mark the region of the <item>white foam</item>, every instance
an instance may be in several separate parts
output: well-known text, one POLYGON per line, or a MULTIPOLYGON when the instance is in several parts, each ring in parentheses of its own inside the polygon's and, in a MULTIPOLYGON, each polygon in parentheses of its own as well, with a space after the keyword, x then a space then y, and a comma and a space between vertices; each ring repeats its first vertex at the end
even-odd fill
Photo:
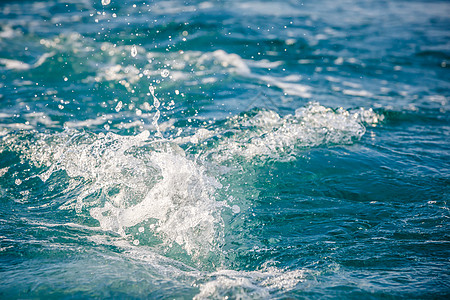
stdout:
POLYGON ((23 71, 24 70, 29 70, 38 67, 44 63, 48 58, 53 56, 55 53, 53 52, 49 52, 51 53, 45 53, 41 56, 39 58, 34 64, 29 64, 21 61, 10 59, 0 58, 0 64, 4 66, 6 69, 13 70, 23 71))
POLYGON ((273 292, 284 292, 293 289, 296 285, 305 280, 305 271, 301 270, 284 270, 273 267, 265 267, 259 271, 245 271, 223 270, 216 272, 211 272, 206 278, 199 281, 207 281, 199 284, 200 291, 193 299, 226 299, 230 294, 237 299, 259 299, 270 298, 273 292))
POLYGON ((30 124, 16 123, 12 123, 4 124, 0 123, 0 128, 9 128, 22 130, 26 130, 33 129, 33 126, 29 125, 30 124))
MULTIPOLYGON (((121 136, 110 133, 97 135, 93 134, 88 135, 75 131, 67 131, 59 136, 55 135, 50 136, 42 135, 38 142, 30 145, 23 145, 23 151, 28 153, 28 157, 37 164, 49 168, 39 176, 44 182, 56 171, 63 170, 72 178, 80 180, 81 186, 76 186, 78 197, 64 204, 61 208, 74 209, 79 213, 87 212, 100 223, 100 227, 104 230, 117 232, 126 238, 128 228, 142 225, 145 221, 153 222, 154 226, 150 230, 168 246, 178 244, 193 258, 202 257, 215 250, 221 240, 222 219, 219 212, 225 204, 215 200, 215 190, 221 187, 215 179, 207 175, 205 168, 187 158, 181 148, 167 141, 150 138, 149 132, 145 131, 135 136, 121 136)), ((67 192, 76 187, 69 186, 67 192)), ((140 240, 141 244, 150 241, 140 240)))
MULTIPOLYGON (((232 53, 226 53, 225 51, 221 50, 217 50, 212 53, 213 57, 219 61, 220 61, 221 65, 226 68, 228 67, 232 67, 235 72, 242 75, 250 74, 251 73, 249 68, 245 62, 239 55, 232 53)), ((200 57, 199 62, 203 62, 201 61, 209 56, 208 55, 200 57)))
MULTIPOLYGON (((311 98, 311 92, 310 94, 311 87, 297 82, 294 82, 302 80, 301 76, 295 74, 280 78, 266 75, 266 76, 253 73, 249 67, 249 65, 258 68, 273 68, 277 67, 282 63, 278 62, 271 62, 267 60, 254 61, 252 60, 243 60, 238 54, 228 53, 222 50, 217 50, 211 53, 205 53, 200 56, 197 61, 197 65, 202 69, 205 65, 210 66, 212 62, 214 66, 219 65, 226 69, 229 72, 238 74, 249 78, 258 80, 263 82, 267 85, 280 88, 287 95, 297 96, 305 98, 311 98)), ((207 75, 209 72, 214 73, 214 67, 208 72, 204 72, 200 75, 207 75)), ((191 52, 191 56, 197 54, 191 52)))
POLYGON ((257 61, 253 60, 246 60, 247 64, 251 65, 251 66, 260 68, 271 69, 276 68, 283 64, 283 62, 281 61, 270 61, 266 59, 264 59, 262 60, 257 61))
POLYGON ((158 220, 154 231, 162 236, 168 245, 175 242, 184 247, 188 254, 196 256, 212 251, 216 242, 216 223, 220 221, 218 213, 221 204, 214 200, 214 188, 221 186, 210 177, 205 176, 203 169, 183 156, 171 153, 152 153, 151 161, 160 168, 160 175, 162 179, 151 188, 145 196, 143 200, 136 204, 126 208, 121 208, 116 205, 109 204, 101 208, 95 208, 91 210, 91 215, 100 221, 102 227, 107 230, 113 229, 121 232, 125 228, 135 226, 145 220, 152 219, 158 220), (103 216, 107 210, 108 216, 103 216))
POLYGON ((108 81, 116 81, 125 87, 128 91, 132 91, 132 85, 136 83, 140 80, 139 71, 135 66, 131 65, 126 66, 116 65, 107 65, 107 66, 100 68, 95 77, 89 77, 84 81, 88 82, 93 81, 100 82, 105 80, 108 81))
POLYGON ((344 81, 343 80, 342 85, 347 86, 352 88, 357 89, 361 88, 362 86, 361 84, 352 82, 344 81))
MULTIPOLYGON (((309 91, 312 89, 309 86, 297 83, 290 82, 294 77, 288 78, 284 80, 282 78, 278 78, 271 76, 266 75, 268 76, 257 76, 257 78, 262 80, 271 85, 271 86, 275 86, 281 89, 285 94, 294 96, 298 96, 304 98, 311 98, 311 95, 309 91)), ((295 78, 298 79, 300 78, 295 78)))
POLYGON ((24 62, 16 60, 1 58, 0 59, 0 64, 2 64, 6 69, 13 70, 27 70, 31 68, 31 65, 28 64, 24 62))
MULTIPOLYGON (((372 125, 382 121, 383 117, 370 110, 366 110, 362 108, 358 110, 348 111, 341 108, 336 110, 322 106, 318 103, 314 102, 296 110, 295 115, 279 116, 276 112, 269 110, 261 110, 256 115, 250 116, 246 115, 233 117, 229 119, 225 128, 219 128, 213 133, 194 135, 197 143, 214 135, 221 138, 215 147, 205 151, 203 158, 221 162, 238 157, 243 157, 250 159, 257 157, 268 157, 280 160, 290 159, 301 149, 305 147, 313 147, 331 144, 350 144, 360 139, 365 132, 365 128, 363 123, 372 125), (225 137, 227 132, 232 134, 225 137)), ((179 138, 174 141, 183 143, 187 140, 179 138)))
MULTIPOLYGON (((249 78, 264 85, 281 89, 285 94, 305 98, 311 98, 311 87, 300 82, 302 78, 297 74, 281 77, 260 75, 258 71, 253 73, 252 69, 278 68, 282 63, 278 61, 244 59, 237 53, 228 53, 223 50, 218 50, 211 52, 189 51, 163 54, 147 51, 144 47, 132 46, 115 46, 109 43, 102 43, 101 50, 109 55, 101 57, 112 57, 98 69, 96 76, 89 77, 84 81, 89 82, 116 81, 126 87, 128 91, 132 92, 136 83, 144 81, 148 83, 149 79, 158 80, 162 79, 174 81, 183 80, 184 85, 196 86, 200 84, 212 84, 219 81, 221 77, 237 75, 249 78), (135 54, 134 48, 143 54, 134 58, 143 64, 148 63, 141 68, 137 68, 135 64, 125 65, 117 65, 115 57, 122 57, 124 52, 131 51, 135 54)), ((54 41, 46 41, 53 47, 57 46, 54 41)))
POLYGON ((342 93, 346 95, 361 97, 372 97, 373 95, 373 94, 365 90, 355 90, 346 89, 342 90, 342 93))
POLYGON ((196 144, 202 141, 215 135, 216 134, 212 131, 203 128, 199 128, 194 134, 195 135, 184 137, 178 137, 173 140, 175 142, 179 144, 182 144, 190 142, 194 144, 196 144))
POLYGON ((103 115, 93 119, 89 119, 81 121, 68 121, 64 123, 64 127, 67 128, 75 128, 90 127, 99 125, 103 124, 114 117, 111 115, 103 115))
POLYGON ((20 30, 15 30, 11 27, 7 25, 3 25, 3 30, 0 31, 0 38, 10 38, 17 37, 23 34, 22 33, 20 30))
POLYGON ((54 127, 58 125, 59 124, 57 121, 53 121, 51 117, 48 115, 42 112, 32 112, 34 113, 25 114, 25 117, 30 125, 32 125, 36 127, 38 123, 45 125, 47 127, 54 127))

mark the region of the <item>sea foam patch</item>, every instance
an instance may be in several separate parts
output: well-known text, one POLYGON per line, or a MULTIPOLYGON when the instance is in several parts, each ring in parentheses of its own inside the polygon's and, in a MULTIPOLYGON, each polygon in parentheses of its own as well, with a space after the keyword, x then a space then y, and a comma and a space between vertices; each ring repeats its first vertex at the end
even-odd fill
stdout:
POLYGON ((106 134, 87 134, 72 130, 61 134, 53 135, 41 134, 36 143, 26 143, 20 148, 24 155, 36 165, 46 170, 38 175, 45 182, 56 172, 65 171, 69 177, 76 179, 82 184, 74 185, 67 184, 66 193, 77 187, 78 196, 64 203, 60 208, 65 209, 74 209, 80 214, 88 214, 99 222, 102 229, 115 232, 125 237, 129 234, 129 229, 137 225, 144 226, 167 245, 178 244, 190 255, 197 257, 205 255, 216 247, 220 240, 222 221, 219 211, 224 204, 214 199, 214 191, 222 186, 215 179, 207 174, 204 168, 188 158, 180 147, 165 140, 150 138, 147 130, 135 136, 121 136, 110 133, 106 134))
MULTIPOLYGON (((324 145, 351 144, 360 139, 365 133, 365 125, 373 125, 382 121, 385 117, 369 109, 360 108, 356 110, 334 109, 323 106, 316 102, 312 102, 307 105, 296 110, 294 115, 280 116, 277 112, 270 110, 260 110, 235 116, 228 119, 225 125, 201 134, 195 134, 195 142, 199 143, 212 137, 218 140, 210 148, 205 150, 204 157, 210 160, 221 162, 238 157, 249 159, 261 157, 267 157, 279 160, 288 160, 294 158, 297 152, 306 147, 315 147, 324 145)), ((181 138, 174 140, 182 143, 187 140, 181 138)))

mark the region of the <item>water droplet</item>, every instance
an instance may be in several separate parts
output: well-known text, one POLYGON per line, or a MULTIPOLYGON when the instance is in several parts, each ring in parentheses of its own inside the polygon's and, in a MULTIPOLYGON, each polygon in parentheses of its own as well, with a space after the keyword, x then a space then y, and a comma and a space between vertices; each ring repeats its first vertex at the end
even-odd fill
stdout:
POLYGON ((138 231, 142 233, 143 231, 144 233, 144 227, 140 227, 139 226, 138 231))
POLYGON ((16 185, 20 185, 22 182, 22 180, 20 179, 16 179, 15 182, 16 185))
POLYGON ((160 105, 160 101, 155 97, 154 98, 154 103, 153 104, 156 109, 158 109, 160 105))
POLYGON ((160 116, 160 112, 161 111, 157 110, 153 118, 153 124, 156 125, 157 125, 157 121, 159 120, 160 116))
POLYGON ((149 90, 152 95, 154 100, 153 104, 156 109, 158 109, 160 105, 160 101, 157 98, 154 93, 155 92, 155 88, 153 86, 149 86, 149 90))
POLYGON ((139 246, 139 242, 140 243, 138 239, 137 239, 133 241, 133 244, 137 246, 138 244, 139 246))
POLYGON ((111 1, 112 0, 102 0, 102 5, 109 5, 111 1))
POLYGON ((168 77, 170 73, 167 69, 163 69, 161 72, 161 76, 164 78, 168 77))
POLYGON ((118 112, 122 109, 123 105, 122 101, 119 101, 115 108, 116 112, 118 112))
POLYGON ((137 53, 137 49, 135 45, 133 45, 131 49, 131 55, 132 57, 136 57, 137 53))
POLYGON ((236 205, 233 205, 231 208, 233 213, 237 213, 236 214, 240 212, 240 207, 236 205))

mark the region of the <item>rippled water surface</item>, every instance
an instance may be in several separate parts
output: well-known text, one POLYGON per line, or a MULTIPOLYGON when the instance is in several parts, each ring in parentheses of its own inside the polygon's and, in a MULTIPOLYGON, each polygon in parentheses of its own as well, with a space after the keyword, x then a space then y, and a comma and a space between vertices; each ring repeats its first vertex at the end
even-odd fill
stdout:
POLYGON ((450 296, 449 175, 450 125, 450 4, 446 1, 367 0, 317 1, 188 1, 51 0, 47 1, 0 1, 0 298, 46 298, 259 299, 335 299, 446 298, 450 296))

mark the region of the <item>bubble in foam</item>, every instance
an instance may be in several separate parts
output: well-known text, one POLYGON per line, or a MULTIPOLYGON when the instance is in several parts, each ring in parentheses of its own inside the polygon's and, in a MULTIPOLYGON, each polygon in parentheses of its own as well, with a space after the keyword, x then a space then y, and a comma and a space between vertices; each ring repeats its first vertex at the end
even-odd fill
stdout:
POLYGON ((133 45, 131 49, 131 55, 132 57, 136 57, 137 53, 137 49, 135 45, 133 45))
POLYGON ((233 213, 237 214, 238 213, 240 212, 240 207, 237 205, 233 205, 231 208, 233 213))
POLYGON ((138 239, 135 239, 133 242, 134 245, 137 246, 141 243, 140 242, 138 239))

